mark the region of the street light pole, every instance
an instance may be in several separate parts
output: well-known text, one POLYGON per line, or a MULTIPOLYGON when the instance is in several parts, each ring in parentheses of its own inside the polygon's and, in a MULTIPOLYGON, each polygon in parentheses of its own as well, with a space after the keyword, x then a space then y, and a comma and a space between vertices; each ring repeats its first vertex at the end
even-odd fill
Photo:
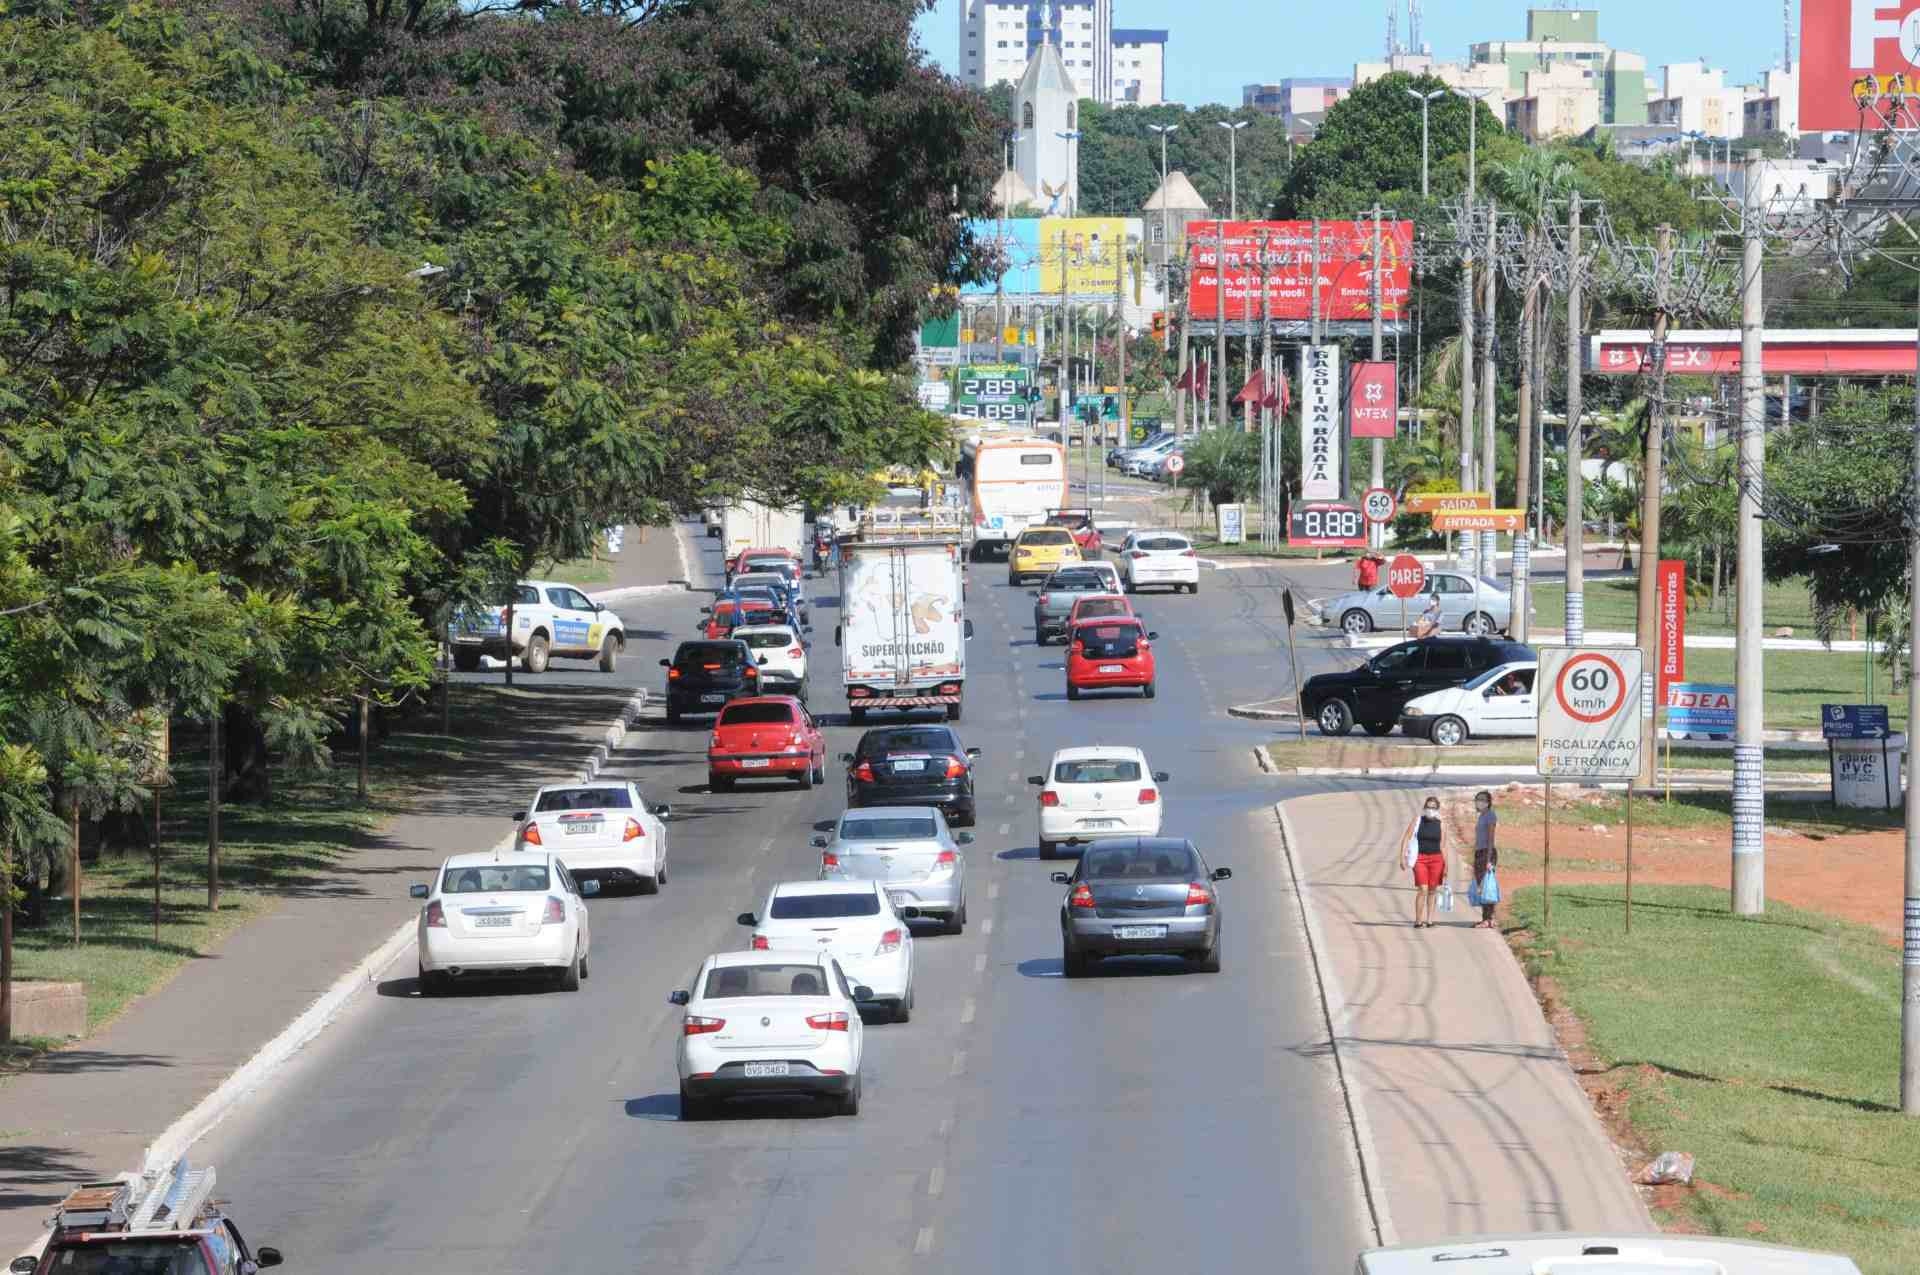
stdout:
POLYGON ((1229 220, 1237 220, 1237 132, 1249 126, 1252 121, 1216 121, 1218 126, 1228 131, 1230 144, 1230 187, 1229 220))
POLYGON ((1001 255, 996 282, 996 363, 1004 363, 1005 302, 1004 289, 1004 277, 1007 266, 1007 209, 1006 204, 1010 186, 1009 178, 1011 170, 1011 146, 1023 138, 1023 134, 1016 131, 1008 135, 1003 147, 1003 172, 998 209, 997 247, 1001 255))
POLYGON ((1429 106, 1432 101, 1446 95, 1448 91, 1445 87, 1425 93, 1412 89, 1403 90, 1410 96, 1420 102, 1422 115, 1422 167, 1421 172, 1423 201, 1430 196, 1429 175, 1429 106))
MULTIPOLYGON (((1167 182, 1168 178, 1167 135, 1180 129, 1178 124, 1162 125, 1148 124, 1148 129, 1160 136, 1161 205, 1160 212, 1160 273, 1163 304, 1170 310, 1172 294, 1168 258, 1170 240, 1167 182)), ((1163 339, 1163 351, 1170 348, 1171 322, 1162 325, 1163 339)))

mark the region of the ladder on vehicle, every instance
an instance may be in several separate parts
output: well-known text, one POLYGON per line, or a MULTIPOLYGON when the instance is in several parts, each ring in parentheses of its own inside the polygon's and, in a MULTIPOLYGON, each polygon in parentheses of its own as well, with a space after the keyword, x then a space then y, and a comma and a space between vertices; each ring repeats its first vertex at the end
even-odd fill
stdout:
POLYGON ((937 507, 912 509, 879 507, 863 510, 854 537, 862 541, 932 540, 962 539, 968 529, 964 514, 956 509, 937 507))
POLYGON ((169 1231, 193 1229, 210 1205, 217 1175, 211 1166, 195 1170, 184 1157, 169 1168, 110 1181, 84 1184, 70 1193, 57 1208, 51 1227, 55 1231, 169 1231))

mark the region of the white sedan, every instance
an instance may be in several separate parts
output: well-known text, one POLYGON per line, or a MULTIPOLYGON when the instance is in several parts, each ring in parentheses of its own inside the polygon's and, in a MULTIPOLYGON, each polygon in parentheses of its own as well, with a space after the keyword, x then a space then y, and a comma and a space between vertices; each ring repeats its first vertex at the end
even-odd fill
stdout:
POLYGON ((454 981, 483 976, 549 974, 562 991, 576 991, 589 973, 590 929, 584 897, 598 892, 598 882, 576 883, 557 856, 540 851, 466 853, 447 858, 433 884, 412 885, 410 896, 423 901, 417 926, 418 984, 423 996, 444 995, 454 981))
POLYGON ((1199 588, 1199 561, 1191 541, 1183 533, 1161 530, 1141 530, 1129 533, 1118 550, 1117 560, 1126 593, 1132 593, 1146 586, 1167 586, 1177 593, 1182 590, 1197 593, 1199 588))
POLYGON ((1534 690, 1537 662, 1519 661, 1494 666, 1460 686, 1432 692, 1410 700, 1401 711, 1399 723, 1407 736, 1424 736, 1439 746, 1456 746, 1472 736, 1502 737, 1533 736, 1536 730, 1536 701, 1534 690))
POLYGON ((1163 808, 1158 787, 1169 780, 1167 772, 1151 770, 1143 752, 1135 747, 1102 745, 1063 749, 1053 753, 1047 774, 1030 776, 1028 783, 1040 788, 1038 814, 1038 854, 1041 859, 1055 859, 1062 843, 1083 843, 1106 837, 1159 835, 1163 808))
POLYGON ((715 954, 704 961, 691 989, 672 992, 669 1001, 686 1009, 676 1054, 683 1121, 709 1117, 718 1101, 739 1096, 819 1096, 835 1103, 839 1115, 856 1115, 860 1106, 863 1027, 859 1010, 872 989, 850 983, 836 959, 822 951, 772 950, 715 954))
POLYGON ((742 913, 737 920, 753 928, 752 950, 813 950, 835 958, 853 983, 871 988, 873 1001, 887 1008, 894 1023, 909 1021, 913 1006, 914 941, 904 914, 896 909, 885 888, 876 881, 822 880, 780 883, 771 890, 761 914, 742 913))
POLYGON ((633 782, 605 781, 550 785, 539 788, 527 810, 516 812, 516 849, 545 848, 564 855, 574 878, 597 881, 601 887, 615 884, 636 887, 640 893, 653 894, 667 881, 667 837, 665 822, 672 812, 668 802, 649 806, 633 782))

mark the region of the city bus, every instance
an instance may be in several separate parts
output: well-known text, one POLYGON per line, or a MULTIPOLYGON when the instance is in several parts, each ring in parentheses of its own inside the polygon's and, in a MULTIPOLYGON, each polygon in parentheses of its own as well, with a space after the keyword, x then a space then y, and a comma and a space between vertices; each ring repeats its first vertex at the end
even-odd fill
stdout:
POLYGON ((963 466, 967 474, 974 534, 971 556, 977 561, 990 555, 1005 557, 1014 539, 1031 523, 1043 522, 1048 510, 1064 506, 1067 493, 1066 452, 1063 444, 1029 436, 1013 437, 974 437, 963 443, 963 466))

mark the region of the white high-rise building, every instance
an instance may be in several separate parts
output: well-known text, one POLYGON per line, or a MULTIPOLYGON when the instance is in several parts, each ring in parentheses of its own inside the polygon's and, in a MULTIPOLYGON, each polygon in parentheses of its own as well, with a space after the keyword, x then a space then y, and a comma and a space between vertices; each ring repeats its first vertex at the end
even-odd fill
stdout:
POLYGON ((1018 84, 1033 53, 1044 43, 1054 45, 1079 94, 1109 104, 1115 100, 1113 57, 1113 0, 960 0, 960 79, 982 90, 1002 82, 1018 84))
POLYGON ((1165 49, 1168 33, 1165 29, 1118 29, 1113 32, 1112 47, 1113 77, 1113 100, 1114 104, 1157 105, 1165 101, 1165 49))

